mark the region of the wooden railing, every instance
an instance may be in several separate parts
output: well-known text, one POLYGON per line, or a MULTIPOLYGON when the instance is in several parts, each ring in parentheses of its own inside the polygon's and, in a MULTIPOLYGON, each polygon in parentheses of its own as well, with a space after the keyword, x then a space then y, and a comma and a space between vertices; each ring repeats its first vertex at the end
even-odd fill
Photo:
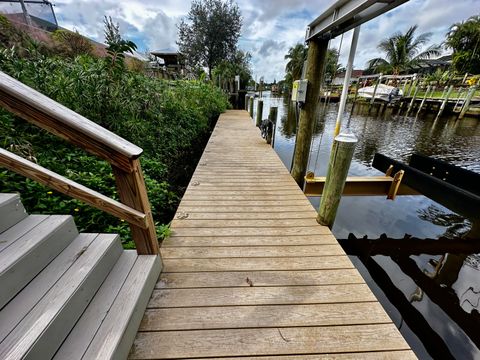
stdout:
POLYGON ((32 89, 0 71, 0 105, 20 117, 60 137, 94 155, 106 160, 111 164, 121 203, 5 150, 0 148, 0 165, 60 192, 89 204, 112 215, 128 222, 132 231, 132 235, 138 254, 159 254, 159 249, 154 222, 152 216, 139 159, 142 149, 40 93, 32 89))

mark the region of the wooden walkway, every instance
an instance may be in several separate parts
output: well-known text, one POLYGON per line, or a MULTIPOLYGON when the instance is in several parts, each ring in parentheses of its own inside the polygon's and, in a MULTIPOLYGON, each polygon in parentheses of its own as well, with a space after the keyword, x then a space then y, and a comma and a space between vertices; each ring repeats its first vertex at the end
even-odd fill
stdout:
POLYGON ((328 228, 316 224, 316 212, 275 153, 261 138, 246 111, 229 111, 221 116, 181 203, 172 226, 172 236, 161 245, 164 267, 149 304, 130 354, 131 359, 235 358, 260 359, 415 359, 415 356, 328 228))

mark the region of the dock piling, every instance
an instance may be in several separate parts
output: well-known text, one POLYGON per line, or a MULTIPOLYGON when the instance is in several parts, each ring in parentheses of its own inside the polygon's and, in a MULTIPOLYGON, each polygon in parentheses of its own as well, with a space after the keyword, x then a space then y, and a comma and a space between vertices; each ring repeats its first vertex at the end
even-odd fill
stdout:
POLYGON ((317 222, 331 228, 333 225, 343 191, 357 141, 355 135, 342 133, 335 137, 330 158, 324 190, 322 196, 319 210, 317 218, 317 222))
POLYGON ((441 104, 437 115, 436 118, 437 119, 441 116, 445 108, 449 98, 453 89, 453 85, 450 85, 450 86, 447 91, 446 90, 445 96, 441 104))
POLYGON ((278 107, 270 107, 268 119, 271 122, 272 126, 268 129, 270 130, 267 135, 267 139, 266 140, 269 145, 270 143, 272 147, 274 147, 275 141, 276 124, 278 111, 278 107))
POLYGON ((412 109, 413 105, 414 106, 418 92, 420 86, 416 86, 411 100, 409 106, 407 110, 406 116, 408 116, 408 115, 412 109))
POLYGON ((253 96, 249 98, 249 113, 251 118, 253 119, 254 109, 254 98, 253 96))
POLYGON ((477 86, 472 86, 469 90, 466 97, 459 115, 458 119, 462 119, 467 111, 469 110, 471 100, 477 88, 477 86))
POLYGON ((431 87, 432 86, 428 85, 423 98, 420 104, 417 112, 417 116, 418 116, 422 109, 429 93, 431 88, 431 87))
POLYGON ((305 174, 307 169, 307 164, 310 152, 311 140, 313 133, 314 124, 316 120, 316 111, 318 100, 320 93, 320 85, 323 79, 323 69, 326 63, 326 55, 328 47, 328 40, 311 39, 308 44, 308 50, 306 70, 306 77, 308 84, 306 96, 306 100, 300 113, 297 130, 295 150, 293 157, 292 176, 299 186, 303 187, 305 174))
POLYGON ((370 106, 374 104, 375 98, 377 92, 378 86, 381 82, 383 74, 380 74, 375 84, 374 90, 372 96, 372 98, 370 102, 370 106))
POLYGON ((246 95, 245 96, 245 110, 248 111, 249 102, 250 96, 246 95))
POLYGON ((263 113, 263 100, 259 99, 257 103, 256 123, 256 126, 259 127, 261 126, 262 119, 263 113))

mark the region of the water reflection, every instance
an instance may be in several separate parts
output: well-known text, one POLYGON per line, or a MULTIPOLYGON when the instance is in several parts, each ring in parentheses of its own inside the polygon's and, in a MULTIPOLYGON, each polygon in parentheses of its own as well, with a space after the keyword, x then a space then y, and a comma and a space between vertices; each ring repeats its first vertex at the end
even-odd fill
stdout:
MULTIPOLYGON (((409 255, 390 254, 370 256, 351 256, 352 260, 407 340, 420 358, 450 358, 469 359, 480 358, 480 334, 477 329, 480 322, 478 310, 480 299, 480 255, 445 251, 432 254, 409 255)), ((358 104, 353 111, 348 105, 344 123, 359 139, 349 174, 355 176, 381 174, 370 166, 376 151, 407 164, 411 154, 418 153, 441 159, 473 171, 480 173, 480 128, 478 119, 466 118, 458 121, 453 117, 445 117, 435 120, 435 114, 406 115, 394 113, 389 109, 378 111, 358 104)), ((403 238, 407 233, 420 239, 436 239, 443 237, 455 241, 468 233, 472 225, 469 221, 423 196, 400 196, 394 201, 388 201, 382 197, 344 197, 341 201, 336 221, 332 231, 337 238, 346 239, 350 233, 359 238, 366 236, 373 240, 385 233, 391 238, 403 238)), ((308 170, 325 177, 338 108, 337 104, 320 104, 315 127, 308 170)), ((264 101, 264 118, 268 112, 269 106, 279 106, 279 118, 276 134, 275 149, 286 166, 290 167, 294 145, 296 122, 295 108, 282 98, 274 98, 267 95, 264 101)), ((318 208, 320 198, 309 198, 313 205, 318 208)))

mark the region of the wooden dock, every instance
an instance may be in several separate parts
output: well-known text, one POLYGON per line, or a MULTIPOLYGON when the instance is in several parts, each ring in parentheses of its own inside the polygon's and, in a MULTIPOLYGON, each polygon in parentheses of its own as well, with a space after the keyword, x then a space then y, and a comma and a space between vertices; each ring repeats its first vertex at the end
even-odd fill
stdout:
POLYGON ((180 205, 172 225, 172 234, 161 246, 164 268, 149 303, 130 354, 131 359, 241 358, 248 359, 416 359, 414 354, 329 230, 316 222, 316 212, 271 147, 263 141, 246 111, 227 111, 220 118, 180 205))

